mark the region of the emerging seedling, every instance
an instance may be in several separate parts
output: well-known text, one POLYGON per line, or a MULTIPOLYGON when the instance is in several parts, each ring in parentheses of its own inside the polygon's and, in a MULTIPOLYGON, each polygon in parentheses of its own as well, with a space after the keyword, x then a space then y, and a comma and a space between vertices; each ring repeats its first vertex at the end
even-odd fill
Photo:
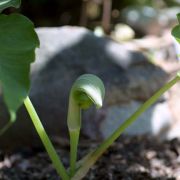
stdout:
POLYGON ((80 131, 81 127, 81 110, 89 108, 93 103, 98 108, 102 107, 103 99, 105 94, 105 90, 104 86, 102 82, 97 76, 90 74, 86 74, 81 76, 77 79, 72 87, 70 94, 69 101, 68 117, 67 120, 70 138, 70 173, 71 177, 74 175, 77 156, 77 149, 79 138, 80 131))

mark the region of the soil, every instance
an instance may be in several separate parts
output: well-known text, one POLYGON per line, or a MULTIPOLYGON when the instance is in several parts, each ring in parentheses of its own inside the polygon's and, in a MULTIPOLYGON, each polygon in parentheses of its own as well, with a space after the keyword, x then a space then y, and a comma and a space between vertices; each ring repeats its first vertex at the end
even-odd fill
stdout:
MULTIPOLYGON (((146 136, 137 136, 131 137, 125 136, 121 136, 116 143, 114 143, 95 165, 92 168, 84 179, 85 180, 153 180, 180 180, 180 139, 174 139, 170 141, 161 141, 155 138, 146 136)), ((25 147, 15 151, 7 152, 0 151, 0 179, 5 180, 59 180, 58 176, 53 168, 49 159, 46 153, 40 148, 25 148, 25 147)), ((79 157, 81 157, 89 151, 89 149, 93 148, 98 144, 95 142, 91 142, 87 141, 80 144, 79 151, 79 157)), ((68 166, 68 148, 70 148, 66 145, 58 149, 58 153, 62 155, 61 156, 65 166, 68 166)))

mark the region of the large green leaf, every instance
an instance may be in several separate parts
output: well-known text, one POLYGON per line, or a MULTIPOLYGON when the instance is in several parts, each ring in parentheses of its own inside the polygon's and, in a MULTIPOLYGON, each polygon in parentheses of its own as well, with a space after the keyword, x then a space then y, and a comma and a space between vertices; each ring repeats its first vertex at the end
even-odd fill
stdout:
MULTIPOLYGON (((175 38, 179 44, 180 42, 180 25, 177 25, 172 29, 171 33, 175 38)), ((178 12, 177 17, 179 24, 180 24, 180 12, 179 14, 178 12)))
POLYGON ((29 75, 30 69, 30 63, 34 62, 35 56, 35 48, 39 46, 39 42, 36 32, 35 34, 33 23, 27 18, 19 14, 4 15, 2 13, 0 16, 0 84, 2 87, 5 102, 7 106, 11 116, 11 121, 14 121, 17 109, 22 105, 23 101, 27 96, 29 91, 30 85, 29 75))
POLYGON ((18 8, 20 6, 21 2, 21 0, 0 0, 0 12, 5 9, 9 7, 13 7, 18 8))

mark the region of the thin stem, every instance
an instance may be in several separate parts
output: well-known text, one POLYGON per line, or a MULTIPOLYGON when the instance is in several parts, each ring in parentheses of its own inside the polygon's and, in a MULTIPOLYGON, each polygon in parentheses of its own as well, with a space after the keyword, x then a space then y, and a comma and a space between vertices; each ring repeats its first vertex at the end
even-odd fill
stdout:
POLYGON ((70 139, 70 177, 72 177, 74 175, 75 171, 77 156, 77 151, 79 139, 80 130, 81 126, 81 110, 79 106, 73 97, 72 92, 70 94, 69 104, 68 113, 67 121, 69 133, 70 139))
POLYGON ((52 162, 56 170, 60 177, 64 180, 68 180, 70 179, 59 157, 48 136, 34 108, 28 96, 24 101, 25 106, 31 118, 37 132, 40 137, 41 140, 52 162))
POLYGON ((77 180, 81 179, 86 175, 88 171, 93 165, 97 160, 107 149, 122 133, 128 127, 146 110, 165 92, 169 89, 180 80, 180 75, 178 74, 175 78, 166 84, 159 90, 150 98, 134 113, 118 128, 117 129, 114 133, 101 144, 99 146, 85 161, 81 161, 84 163, 82 165, 75 175, 72 179, 73 180, 77 180))
POLYGON ((71 131, 70 129, 70 148, 71 146, 70 151, 70 176, 73 177, 75 173, 76 167, 77 153, 79 138, 80 131, 79 130, 75 130, 71 131))
POLYGON ((0 130, 0 136, 1 136, 12 126, 14 122, 10 121, 1 129, 0 130))

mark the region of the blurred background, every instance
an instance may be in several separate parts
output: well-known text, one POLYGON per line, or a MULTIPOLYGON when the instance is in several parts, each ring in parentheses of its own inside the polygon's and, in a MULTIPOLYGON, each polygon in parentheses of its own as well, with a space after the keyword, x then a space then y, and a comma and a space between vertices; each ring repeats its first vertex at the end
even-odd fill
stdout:
MULTIPOLYGON (((85 136, 92 138, 105 137, 112 133, 114 129, 128 117, 147 99, 168 80, 172 78, 180 68, 179 59, 179 46, 171 35, 171 30, 177 23, 176 14, 180 12, 180 0, 74 0, 22 0, 22 4, 19 10, 11 8, 4 11, 7 14, 18 11, 31 19, 37 28, 37 32, 41 42, 41 46, 36 55, 36 62, 32 69, 32 86, 31 95, 41 114, 49 131, 55 134, 59 134, 60 130, 49 123, 49 119, 63 119, 61 127, 66 127, 66 117, 68 93, 65 93, 77 76, 83 73, 91 73, 96 74, 102 78, 107 89, 106 93, 105 104, 101 111, 89 110, 85 118, 87 122, 83 124, 85 131, 85 136), (89 117, 95 120, 94 126, 88 121, 89 117), (50 96, 49 100, 42 100, 46 96, 50 96), (59 113, 59 106, 63 107, 59 113), (61 96, 60 91, 63 93, 63 99, 61 96), (53 113, 49 112, 51 107, 53 113), (65 84, 63 87, 58 84, 65 84), (92 131, 97 132, 92 135, 92 131), (61 76, 58 72, 62 72, 61 76), (45 93, 43 89, 47 89, 45 93)), ((126 131, 130 134, 141 134, 148 133, 167 138, 180 137, 180 122, 178 114, 180 110, 180 103, 177 101, 180 96, 180 87, 177 85, 167 93, 140 119, 126 131)), ((28 127, 25 122, 24 127, 28 127)), ((67 131, 62 128, 62 132, 67 131)))
MULTIPOLYGON (((108 32, 114 29, 115 25, 118 23, 126 23, 131 26, 137 30, 136 36, 144 35, 143 29, 140 30, 141 27, 136 27, 139 25, 146 27, 148 29, 145 25, 151 23, 154 25, 153 28, 157 25, 162 27, 166 27, 176 19, 175 15, 179 11, 179 7, 180 1, 178 0, 121 0, 122 1, 116 0, 50 0, 27 0, 22 2, 20 12, 27 16, 34 22, 36 27, 47 26, 79 25, 85 26, 93 30, 96 26, 103 26, 104 30, 108 32)), ((161 33, 154 29, 149 29, 150 33, 161 33)), ((12 9, 8 11, 13 11, 12 9)))

